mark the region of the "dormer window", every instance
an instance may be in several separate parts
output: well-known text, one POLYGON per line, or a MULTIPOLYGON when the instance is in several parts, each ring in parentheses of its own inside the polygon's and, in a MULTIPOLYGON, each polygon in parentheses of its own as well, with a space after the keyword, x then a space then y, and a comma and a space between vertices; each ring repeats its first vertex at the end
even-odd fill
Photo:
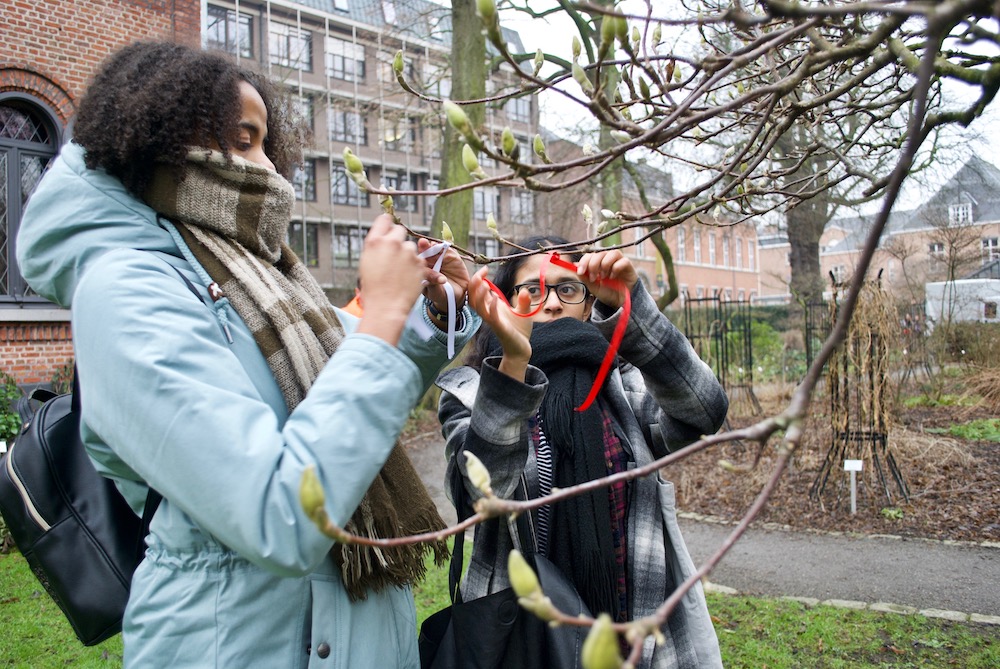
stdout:
POLYGON ((949 206, 949 223, 952 225, 961 225, 973 223, 972 203, 964 203, 962 204, 954 204, 949 206))

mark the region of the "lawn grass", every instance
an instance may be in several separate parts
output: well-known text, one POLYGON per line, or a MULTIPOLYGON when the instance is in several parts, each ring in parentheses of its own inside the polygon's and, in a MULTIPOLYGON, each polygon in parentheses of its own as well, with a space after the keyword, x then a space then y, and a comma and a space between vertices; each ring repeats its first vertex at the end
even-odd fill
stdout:
MULTIPOLYGON (((917 616, 848 610, 820 606, 808 609, 798 602, 737 596, 709 594, 708 602, 718 633, 725 666, 729 669, 935 669, 943 667, 986 669, 1000 666, 1000 628, 968 623, 956 623, 917 616)), ((121 667, 122 647, 119 636, 90 649, 79 644, 59 611, 40 588, 19 554, 0 555, 0 667, 34 668, 65 667, 102 668, 121 667)), ((414 590, 418 622, 447 604, 447 568, 432 568, 424 582, 414 590)))

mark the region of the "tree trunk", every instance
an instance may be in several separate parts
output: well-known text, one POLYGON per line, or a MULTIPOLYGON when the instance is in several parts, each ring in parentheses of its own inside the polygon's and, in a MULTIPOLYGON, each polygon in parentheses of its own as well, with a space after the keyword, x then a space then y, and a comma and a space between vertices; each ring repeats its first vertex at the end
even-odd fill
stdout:
MULTIPOLYGON (((453 0, 451 4, 452 36, 451 70, 452 74, 451 98, 458 101, 485 98, 486 66, 486 48, 481 19, 477 14, 474 0, 453 0)), ((453 233, 457 245, 467 247, 469 242, 470 224, 473 213, 473 190, 462 192, 438 198, 435 203, 431 234, 440 238, 442 220, 447 222, 453 233)), ((441 189, 468 183, 473 180, 462 163, 462 149, 465 142, 461 134, 445 123, 441 174, 439 184, 441 189)), ((481 129, 485 120, 485 110, 482 104, 462 106, 474 128, 481 129)))
POLYGON ((808 304, 821 301, 826 282, 821 275, 821 270, 819 249, 821 236, 830 217, 831 208, 825 196, 821 195, 801 203, 787 213, 787 231, 790 248, 790 265, 791 271, 790 290, 793 297, 792 312, 795 317, 802 317, 808 304))

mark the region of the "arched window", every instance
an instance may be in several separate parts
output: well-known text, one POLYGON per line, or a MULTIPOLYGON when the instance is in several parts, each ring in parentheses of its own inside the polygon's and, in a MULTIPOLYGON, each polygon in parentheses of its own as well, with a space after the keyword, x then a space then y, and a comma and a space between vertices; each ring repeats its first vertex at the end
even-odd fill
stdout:
POLYGON ((23 301, 34 296, 23 281, 16 263, 14 245, 24 206, 41 177, 45 168, 57 152, 59 145, 59 130, 51 115, 41 106, 26 96, 15 94, 0 94, 0 304, 23 301))

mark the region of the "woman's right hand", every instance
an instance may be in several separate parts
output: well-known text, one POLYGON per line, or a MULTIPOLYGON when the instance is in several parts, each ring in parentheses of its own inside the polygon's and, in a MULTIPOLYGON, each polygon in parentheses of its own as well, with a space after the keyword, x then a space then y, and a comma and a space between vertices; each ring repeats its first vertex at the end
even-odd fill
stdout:
POLYGON ((364 314, 358 327, 357 332, 378 337, 395 346, 399 341, 410 311, 424 287, 422 283, 425 272, 425 262, 418 257, 416 243, 407 240, 407 234, 404 228, 393 223, 392 216, 380 215, 375 220, 366 238, 360 260, 359 268, 364 304, 364 314))
MULTIPOLYGON (((530 336, 532 328, 532 319, 515 315, 504 301, 494 292, 486 281, 487 268, 482 268, 470 280, 468 290, 469 304, 489 326, 500 342, 504 353, 498 370, 518 380, 523 381, 531 352, 530 336)), ((513 307, 518 314, 528 314, 531 309, 529 297, 526 292, 515 296, 513 307)))

